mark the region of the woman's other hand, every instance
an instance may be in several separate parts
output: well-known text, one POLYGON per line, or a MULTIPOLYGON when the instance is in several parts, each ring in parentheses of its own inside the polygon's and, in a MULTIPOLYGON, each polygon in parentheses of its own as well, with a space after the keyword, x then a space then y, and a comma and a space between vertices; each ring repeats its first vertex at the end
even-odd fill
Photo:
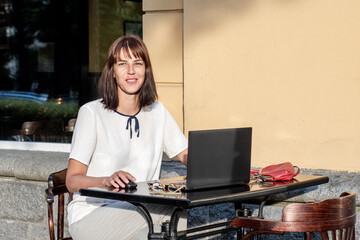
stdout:
POLYGON ((177 155, 178 159, 183 163, 183 165, 187 166, 188 154, 188 148, 187 148, 181 152, 177 155))

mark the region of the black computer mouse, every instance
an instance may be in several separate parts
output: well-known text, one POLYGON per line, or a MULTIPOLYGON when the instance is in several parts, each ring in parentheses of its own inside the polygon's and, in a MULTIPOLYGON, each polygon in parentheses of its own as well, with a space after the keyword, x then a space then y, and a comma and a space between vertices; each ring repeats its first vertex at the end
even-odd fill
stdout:
POLYGON ((137 183, 133 182, 132 180, 128 179, 129 183, 127 183, 123 182, 125 186, 123 189, 135 189, 137 187, 137 183))

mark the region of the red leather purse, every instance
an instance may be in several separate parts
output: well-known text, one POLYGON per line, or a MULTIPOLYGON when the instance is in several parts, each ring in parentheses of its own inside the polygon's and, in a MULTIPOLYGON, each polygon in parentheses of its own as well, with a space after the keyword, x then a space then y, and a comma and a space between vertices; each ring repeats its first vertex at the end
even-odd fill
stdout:
POLYGON ((270 182, 279 181, 286 181, 291 180, 300 173, 300 168, 296 166, 294 166, 289 162, 284 162, 284 163, 272 165, 267 166, 260 170, 257 174, 258 175, 265 181, 272 181, 270 182))

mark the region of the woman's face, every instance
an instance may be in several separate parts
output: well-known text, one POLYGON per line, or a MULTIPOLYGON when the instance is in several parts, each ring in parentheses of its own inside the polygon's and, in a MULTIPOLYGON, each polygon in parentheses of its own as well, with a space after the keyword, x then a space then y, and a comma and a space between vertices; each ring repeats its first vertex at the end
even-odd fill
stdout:
POLYGON ((113 67, 114 71, 114 76, 116 79, 117 85, 120 93, 124 93, 128 95, 134 95, 138 94, 144 82, 145 76, 145 62, 140 58, 135 58, 131 51, 129 57, 124 50, 121 50, 120 55, 120 59, 115 63, 113 67))

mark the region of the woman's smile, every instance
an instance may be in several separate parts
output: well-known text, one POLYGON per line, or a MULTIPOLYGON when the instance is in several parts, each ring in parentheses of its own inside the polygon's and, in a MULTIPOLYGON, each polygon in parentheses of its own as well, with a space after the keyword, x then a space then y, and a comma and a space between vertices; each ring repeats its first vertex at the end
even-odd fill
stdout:
POLYGON ((130 84, 134 84, 137 83, 137 78, 128 78, 130 79, 126 79, 126 82, 130 84))

